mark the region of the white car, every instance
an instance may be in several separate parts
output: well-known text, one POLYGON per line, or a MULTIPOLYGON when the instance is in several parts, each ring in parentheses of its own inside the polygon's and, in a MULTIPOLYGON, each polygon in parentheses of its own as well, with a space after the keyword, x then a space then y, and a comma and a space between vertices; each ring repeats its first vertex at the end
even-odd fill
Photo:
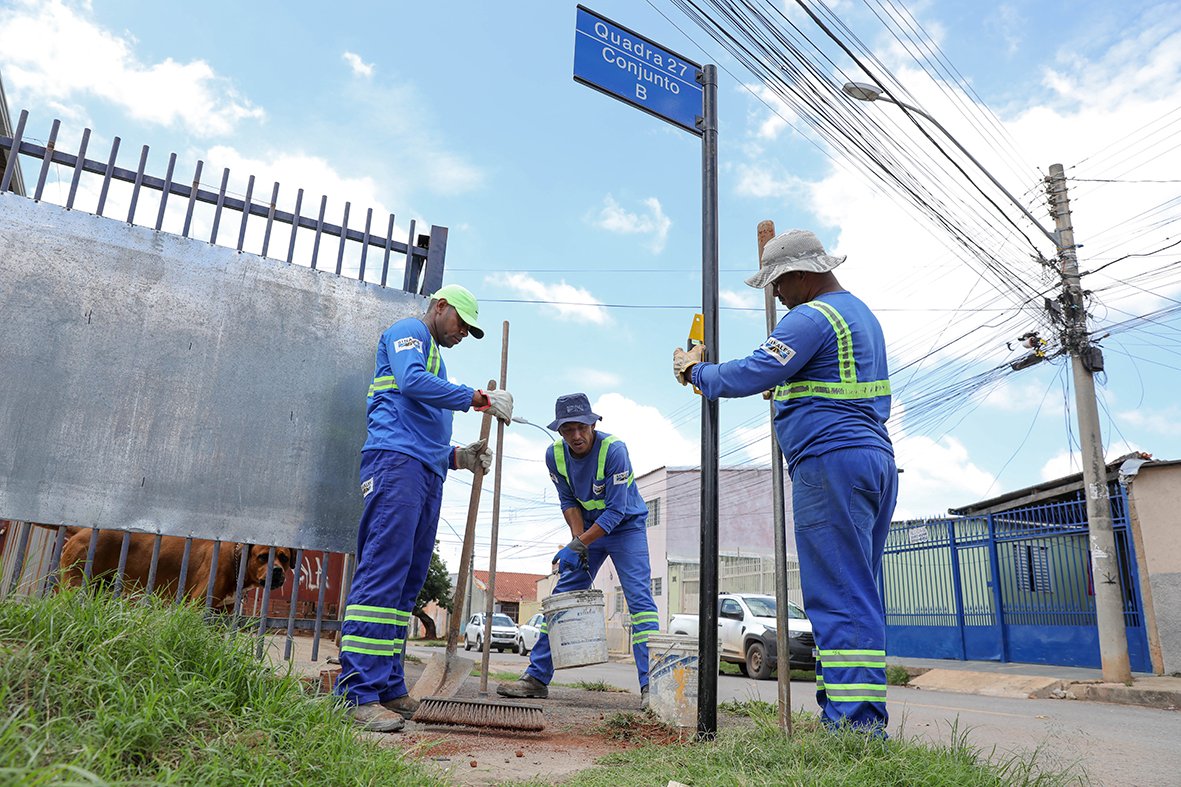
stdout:
POLYGON ((529 653, 536 645, 541 633, 541 628, 544 623, 544 614, 538 613, 533 616, 524 624, 520 625, 517 641, 519 652, 524 655, 529 653))
MULTIPOLYGON (((494 613, 492 617, 490 648, 501 652, 505 650, 518 651, 518 627, 507 615, 500 613, 494 613)), ((466 626, 464 634, 464 651, 473 649, 482 650, 485 630, 484 613, 477 613, 472 615, 466 626)))

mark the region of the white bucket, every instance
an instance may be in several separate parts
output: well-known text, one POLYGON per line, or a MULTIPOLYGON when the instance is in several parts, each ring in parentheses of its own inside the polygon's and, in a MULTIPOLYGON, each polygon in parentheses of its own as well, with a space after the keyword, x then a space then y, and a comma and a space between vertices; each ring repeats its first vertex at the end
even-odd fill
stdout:
POLYGON ((648 636, 649 666, 649 708, 662 720, 674 726, 693 728, 697 727, 697 711, 699 660, 697 637, 677 634, 662 634, 653 632, 648 636))
POLYGON ((542 600, 542 611, 545 617, 554 670, 602 663, 609 661, 606 634, 604 593, 600 590, 591 589, 554 594, 542 600))

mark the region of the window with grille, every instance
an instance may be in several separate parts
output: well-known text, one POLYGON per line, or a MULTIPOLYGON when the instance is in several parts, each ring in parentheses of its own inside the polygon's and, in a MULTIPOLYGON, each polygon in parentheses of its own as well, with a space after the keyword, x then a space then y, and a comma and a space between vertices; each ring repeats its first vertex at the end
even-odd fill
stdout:
POLYGON ((649 511, 647 522, 647 527, 654 527, 659 526, 661 517, 661 498, 656 498, 649 501, 645 501, 649 511))
POLYGON ((1052 593, 1051 575, 1049 570, 1048 547, 1044 546, 1025 544, 1012 544, 1014 558, 1017 586, 1024 591, 1052 593))
POLYGON ((615 586, 615 603, 614 610, 616 614, 623 614, 625 611, 625 598, 623 592, 622 586, 615 586))
POLYGON ((651 591, 653 596, 657 597, 662 595, 662 577, 653 577, 651 580, 651 591))

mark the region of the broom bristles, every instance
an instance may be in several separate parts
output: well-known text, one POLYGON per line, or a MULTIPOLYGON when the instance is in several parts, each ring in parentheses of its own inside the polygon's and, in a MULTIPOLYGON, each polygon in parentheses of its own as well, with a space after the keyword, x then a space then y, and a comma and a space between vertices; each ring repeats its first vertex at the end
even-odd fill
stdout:
POLYGON ((526 731, 539 731, 544 729, 544 716, 541 706, 492 701, 428 697, 422 699, 412 718, 417 723, 499 728, 526 731))

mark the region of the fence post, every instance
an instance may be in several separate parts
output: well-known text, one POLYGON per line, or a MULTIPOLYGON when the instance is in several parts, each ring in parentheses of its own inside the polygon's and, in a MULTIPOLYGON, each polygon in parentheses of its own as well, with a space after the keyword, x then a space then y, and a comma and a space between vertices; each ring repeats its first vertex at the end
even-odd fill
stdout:
POLYGON ((949 519, 945 521, 947 528, 956 616, 957 626, 959 634, 960 654, 959 658, 967 661, 965 634, 965 626, 966 626, 958 552, 955 535, 955 519, 949 519))
POLYGON ((990 568, 990 580, 989 584, 992 590, 994 613, 994 624, 997 634, 997 640, 1000 646, 1001 662, 1008 662, 1007 634, 1004 619, 1003 596, 1001 585, 1001 578, 995 528, 994 516, 990 512, 987 516, 988 530, 988 544, 990 568))

